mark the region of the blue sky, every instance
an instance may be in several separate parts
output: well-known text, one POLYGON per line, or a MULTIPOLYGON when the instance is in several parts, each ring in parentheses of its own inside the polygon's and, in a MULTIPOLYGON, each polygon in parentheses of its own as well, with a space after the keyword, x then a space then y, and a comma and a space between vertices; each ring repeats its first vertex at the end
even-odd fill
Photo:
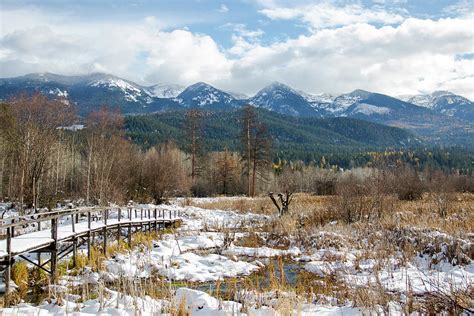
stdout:
POLYGON ((217 1, 204 0, 186 1, 162 1, 140 0, 131 1, 103 0, 95 1, 45 0, 41 1, 1 0, 0 5, 1 10, 0 49, 0 69, 2 77, 15 76, 33 72, 47 71, 63 74, 82 74, 96 71, 111 73, 142 84, 167 83, 190 84, 197 81, 204 81, 224 89, 251 94, 272 81, 280 81, 310 93, 342 93, 358 88, 388 93, 393 95, 423 93, 441 89, 450 90, 473 98, 474 74, 473 64, 474 42, 473 1, 452 1, 367 0, 361 1, 307 1, 251 0, 217 1))

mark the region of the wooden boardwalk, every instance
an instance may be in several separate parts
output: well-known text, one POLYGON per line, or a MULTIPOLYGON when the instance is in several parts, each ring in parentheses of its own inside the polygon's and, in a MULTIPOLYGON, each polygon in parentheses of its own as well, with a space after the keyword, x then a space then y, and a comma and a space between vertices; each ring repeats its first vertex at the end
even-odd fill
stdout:
POLYGON ((11 272, 11 268, 16 258, 21 258, 50 274, 52 282, 56 281, 57 264, 60 259, 72 253, 73 265, 76 265, 77 249, 83 245, 87 245, 87 254, 90 259, 92 244, 96 236, 101 236, 102 250, 106 255, 108 239, 124 240, 131 246, 132 233, 157 231, 176 224, 180 219, 180 213, 175 211, 152 208, 123 208, 117 207, 111 208, 87 207, 83 208, 66 209, 21 216, 11 217, 0 221, 0 233, 3 237, 0 241, 0 265, 5 267, 3 274, 5 285, 5 294, 9 291, 11 272), (49 254, 49 259, 43 262, 40 256, 45 253, 49 254), (33 253, 37 253, 36 260, 31 257, 33 253))

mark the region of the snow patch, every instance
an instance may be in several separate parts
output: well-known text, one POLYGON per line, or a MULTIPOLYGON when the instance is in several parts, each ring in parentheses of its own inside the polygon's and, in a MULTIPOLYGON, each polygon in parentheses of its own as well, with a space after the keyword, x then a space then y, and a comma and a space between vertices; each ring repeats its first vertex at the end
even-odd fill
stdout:
POLYGON ((353 113, 360 113, 366 115, 371 115, 376 114, 385 115, 390 113, 391 111, 392 110, 386 107, 381 107, 372 105, 370 104, 362 103, 357 105, 355 109, 354 108, 353 113))

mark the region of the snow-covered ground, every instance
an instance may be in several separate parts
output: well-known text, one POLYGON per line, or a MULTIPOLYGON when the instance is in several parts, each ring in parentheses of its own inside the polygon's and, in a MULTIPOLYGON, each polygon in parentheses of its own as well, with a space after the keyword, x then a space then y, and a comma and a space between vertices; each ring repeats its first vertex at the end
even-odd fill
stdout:
MULTIPOLYGON (((78 315, 102 314, 107 315, 145 315, 169 313, 183 308, 195 315, 359 315, 365 313, 399 315, 404 313, 399 301, 390 302, 387 306, 368 310, 355 307, 353 302, 337 300, 329 296, 322 298, 316 295, 297 295, 289 288, 261 293, 245 289, 238 290, 230 302, 208 293, 181 285, 173 285, 182 282, 220 282, 230 278, 243 278, 257 272, 264 275, 271 257, 285 257, 301 266, 301 270, 313 274, 315 279, 332 276, 348 287, 366 287, 374 284, 393 294, 406 295, 411 292, 420 295, 441 289, 458 289, 474 284, 474 264, 470 258, 464 258, 463 264, 443 259, 442 254, 446 247, 437 254, 420 254, 408 262, 401 254, 391 255, 383 259, 372 257, 363 248, 351 246, 350 237, 328 231, 321 231, 305 238, 313 243, 304 242, 295 236, 290 236, 289 245, 284 249, 271 248, 270 244, 259 247, 246 246, 239 243, 253 233, 266 240, 267 234, 260 231, 265 224, 272 220, 271 216, 227 210, 211 210, 185 205, 179 198, 170 205, 160 206, 166 210, 181 211, 183 224, 177 231, 165 235, 159 240, 155 240, 150 248, 138 248, 128 252, 116 254, 106 260, 103 271, 93 272, 87 267, 77 276, 65 276, 57 285, 67 292, 67 286, 85 284, 104 287, 102 297, 82 301, 78 295, 62 295, 60 301, 45 302, 37 306, 23 303, 11 308, 2 310, 2 315, 50 315, 74 313, 78 315), (108 283, 126 280, 154 279, 167 281, 174 294, 170 297, 158 299, 142 295, 138 297, 118 292, 116 288, 107 287, 108 283)), ((214 199, 193 199, 194 205, 216 201, 214 199)), ((464 241, 460 247, 472 247, 472 242, 464 241)), ((440 237, 432 233, 424 234, 434 238, 440 237)), ((450 236, 440 236, 448 240, 450 236)))

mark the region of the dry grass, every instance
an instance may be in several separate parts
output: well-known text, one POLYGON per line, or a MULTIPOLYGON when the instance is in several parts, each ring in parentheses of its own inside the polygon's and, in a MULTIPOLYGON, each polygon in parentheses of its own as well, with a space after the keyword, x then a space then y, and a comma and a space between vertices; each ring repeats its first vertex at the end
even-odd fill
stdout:
MULTIPOLYGON (((465 233, 474 231, 474 194, 452 194, 441 196, 434 194, 425 194, 421 200, 409 201, 401 201, 391 196, 383 196, 376 201, 370 198, 359 199, 357 204, 351 203, 348 207, 357 207, 356 211, 360 211, 362 215, 356 222, 364 221, 379 224, 386 226, 411 227, 421 229, 437 230, 454 236, 465 235, 465 233), (374 216, 370 214, 370 210, 379 210, 380 214, 374 216), (381 207, 374 206, 375 202, 380 202, 381 207)), ((310 231, 320 227, 325 227, 328 223, 344 221, 346 214, 337 209, 339 196, 318 196, 304 193, 294 194, 294 199, 290 206, 290 214, 267 225, 265 230, 281 234, 294 234, 299 230, 310 231)), ((257 197, 252 199, 244 197, 219 199, 206 203, 190 203, 195 206, 206 209, 219 209, 232 210, 243 213, 251 212, 270 215, 276 215, 277 211, 268 197, 257 197)))
POLYGON ((25 262, 19 261, 21 262, 16 262, 12 267, 11 274, 12 282, 13 280, 18 287, 17 291, 20 298, 25 298, 29 288, 29 273, 27 265, 25 262))

